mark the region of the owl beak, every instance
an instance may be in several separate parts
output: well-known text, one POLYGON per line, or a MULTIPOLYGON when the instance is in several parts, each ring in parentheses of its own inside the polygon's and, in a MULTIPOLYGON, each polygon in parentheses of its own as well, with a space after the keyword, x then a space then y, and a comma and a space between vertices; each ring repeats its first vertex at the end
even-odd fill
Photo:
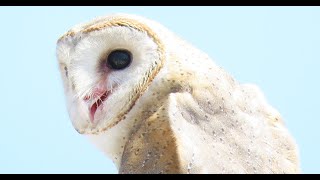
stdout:
POLYGON ((89 115, 91 123, 94 123, 94 118, 96 113, 98 109, 102 109, 103 108, 103 104, 104 102, 107 98, 109 94, 109 91, 105 91, 97 90, 93 93, 93 95, 92 97, 88 96, 85 96, 83 100, 89 102, 93 102, 91 103, 90 103, 88 108, 89 110, 89 115))
POLYGON ((92 124, 94 121, 94 116, 98 108, 100 108, 103 104, 103 103, 107 98, 109 94, 107 91, 95 101, 90 108, 90 120, 92 124))

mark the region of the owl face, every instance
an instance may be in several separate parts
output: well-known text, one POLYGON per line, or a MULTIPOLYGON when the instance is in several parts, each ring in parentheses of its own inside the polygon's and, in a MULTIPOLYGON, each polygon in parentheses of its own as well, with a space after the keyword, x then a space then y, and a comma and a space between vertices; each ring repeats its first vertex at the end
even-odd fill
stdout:
POLYGON ((156 34, 148 27, 143 24, 136 18, 131 18, 121 15, 97 19, 96 21, 75 27, 60 38, 57 44, 57 54, 66 97, 68 111, 73 125, 78 132, 84 134, 93 134, 105 131, 114 126, 120 121, 125 119, 127 114, 131 109, 160 69, 163 59, 163 51, 161 43, 156 34))

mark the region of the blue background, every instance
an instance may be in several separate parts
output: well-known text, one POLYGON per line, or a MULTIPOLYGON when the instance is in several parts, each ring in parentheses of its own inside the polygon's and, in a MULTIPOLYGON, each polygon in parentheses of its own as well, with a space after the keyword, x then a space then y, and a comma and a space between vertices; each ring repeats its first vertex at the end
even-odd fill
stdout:
POLYGON ((320 173, 320 129, 320 120, 319 116, 320 98, 319 71, 320 61, 320 7, 314 7, 0 7, 0 20, 1 24, 0 33, 1 64, 0 69, 1 94, 0 113, 0 173, 118 173, 112 162, 99 151, 84 137, 80 135, 73 129, 66 110, 62 85, 55 55, 56 40, 73 25, 90 20, 95 17, 115 12, 131 13, 141 15, 156 20, 210 55, 216 62, 230 73, 240 82, 249 82, 258 84, 265 94, 269 102, 280 111, 291 133, 295 138, 300 148, 302 173, 320 173))

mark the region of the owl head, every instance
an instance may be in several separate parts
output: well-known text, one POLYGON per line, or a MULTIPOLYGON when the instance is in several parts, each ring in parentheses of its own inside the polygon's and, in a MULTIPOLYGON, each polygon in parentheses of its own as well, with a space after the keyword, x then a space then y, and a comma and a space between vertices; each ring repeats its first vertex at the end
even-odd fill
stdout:
POLYGON ((78 132, 82 134, 93 134, 108 130, 124 119, 139 98, 148 87, 163 65, 166 58, 166 54, 162 40, 169 37, 158 37, 161 31, 167 30, 159 24, 150 20, 138 16, 121 14, 114 14, 109 16, 97 18, 95 20, 76 26, 63 35, 57 42, 57 57, 65 91, 68 111, 73 125, 78 132))

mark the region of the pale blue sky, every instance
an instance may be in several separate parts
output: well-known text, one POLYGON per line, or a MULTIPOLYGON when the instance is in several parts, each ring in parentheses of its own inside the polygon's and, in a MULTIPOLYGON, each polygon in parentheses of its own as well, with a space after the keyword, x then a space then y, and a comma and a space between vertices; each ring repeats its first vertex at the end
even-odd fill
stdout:
POLYGON ((319 116, 320 100, 319 70, 320 64, 320 7, 0 7, 0 20, 1 24, 0 33, 1 64, 0 77, 1 82, 0 129, 0 173, 117 173, 116 169, 112 162, 73 129, 66 110, 62 85, 55 57, 55 44, 59 36, 75 24, 86 21, 98 16, 115 12, 132 13, 148 17, 161 23, 179 35, 207 53, 221 66, 229 72, 240 82, 252 82, 258 84, 265 94, 269 102, 280 111, 291 133, 295 138, 300 148, 302 173, 320 173, 320 120, 319 116))

